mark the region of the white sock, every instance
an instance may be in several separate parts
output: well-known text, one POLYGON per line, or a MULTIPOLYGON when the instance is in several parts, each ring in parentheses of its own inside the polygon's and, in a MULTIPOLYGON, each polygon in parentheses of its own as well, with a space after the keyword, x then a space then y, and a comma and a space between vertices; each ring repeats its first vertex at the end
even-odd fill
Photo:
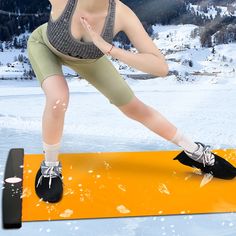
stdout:
POLYGON ((198 149, 198 145, 187 136, 182 133, 178 128, 176 132, 176 133, 172 139, 170 141, 177 145, 181 147, 185 150, 191 152, 193 152, 197 150, 198 149))
POLYGON ((48 166, 54 166, 59 164, 58 155, 59 154, 60 142, 55 144, 48 144, 43 141, 43 150, 45 157, 45 164, 48 166))

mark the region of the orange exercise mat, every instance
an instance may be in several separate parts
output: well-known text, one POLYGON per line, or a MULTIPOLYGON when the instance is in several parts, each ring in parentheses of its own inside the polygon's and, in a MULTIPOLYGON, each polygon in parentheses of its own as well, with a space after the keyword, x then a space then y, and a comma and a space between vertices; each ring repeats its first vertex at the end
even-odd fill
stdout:
MULTIPOLYGON (((32 221, 37 221, 98 218, 140 216, 155 216, 179 214, 213 213, 232 212, 236 212, 236 203, 235 192, 236 179, 230 180, 225 180, 214 178, 207 174, 202 174, 199 170, 184 165, 172 159, 182 151, 178 150, 172 151, 155 151, 121 152, 71 153, 60 154, 59 158, 62 164, 62 170, 64 186, 64 194, 62 200, 57 203, 47 203, 40 200, 37 196, 34 190, 34 186, 35 176, 43 158, 43 154, 25 154, 21 157, 14 157, 24 159, 23 167, 21 166, 23 173, 23 183, 21 196, 22 204, 22 210, 21 219, 23 222, 32 221)), ((234 165, 236 164, 236 149, 228 149, 226 150, 213 150, 211 151, 224 158, 234 165)))

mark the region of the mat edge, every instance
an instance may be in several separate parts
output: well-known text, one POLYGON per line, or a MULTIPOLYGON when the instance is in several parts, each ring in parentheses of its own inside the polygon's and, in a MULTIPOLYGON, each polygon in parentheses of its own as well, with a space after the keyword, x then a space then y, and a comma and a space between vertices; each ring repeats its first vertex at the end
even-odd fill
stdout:
POLYGON ((5 229, 16 229, 21 228, 22 224, 22 199, 21 197, 23 184, 23 173, 24 153, 24 149, 22 148, 13 148, 9 150, 9 151, 6 164, 3 182, 2 206, 2 228, 5 229), (18 177, 22 179, 19 183, 11 184, 6 182, 5 179, 15 176, 18 177), (16 191, 16 195, 12 195, 12 188, 14 191, 14 188, 19 191, 16 191))

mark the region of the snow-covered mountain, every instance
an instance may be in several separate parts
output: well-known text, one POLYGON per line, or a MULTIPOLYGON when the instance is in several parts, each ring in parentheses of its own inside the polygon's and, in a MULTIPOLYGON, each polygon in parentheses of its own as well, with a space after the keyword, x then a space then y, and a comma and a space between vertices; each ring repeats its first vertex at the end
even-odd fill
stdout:
POLYGON ((197 5, 189 3, 187 7, 188 10, 193 13, 200 16, 205 16, 210 19, 213 19, 218 15, 222 17, 227 16, 236 16, 236 4, 231 4, 227 6, 219 6, 208 4, 210 5, 205 6, 197 5))

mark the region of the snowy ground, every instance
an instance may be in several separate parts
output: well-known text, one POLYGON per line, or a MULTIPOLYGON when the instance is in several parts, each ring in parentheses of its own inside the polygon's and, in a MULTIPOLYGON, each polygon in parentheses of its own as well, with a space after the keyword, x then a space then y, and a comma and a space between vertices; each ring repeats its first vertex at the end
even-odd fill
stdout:
MULTIPOLYGON (((126 80, 139 98, 159 111, 178 127, 195 140, 210 144, 214 148, 236 148, 236 135, 234 127, 236 127, 236 101, 235 97, 236 89, 235 77, 220 78, 217 83, 212 83, 212 78, 206 77, 197 77, 194 82, 178 83, 174 76, 167 79, 160 78, 144 81, 126 80)), ((72 79, 68 81, 71 96, 70 103, 66 116, 62 152, 125 151, 179 149, 176 146, 166 141, 135 121, 127 118, 101 94, 84 81, 72 79)), ((24 223, 22 228, 17 231, 17 235, 31 234, 36 236, 49 235, 117 236, 139 236, 143 235, 152 236, 190 236, 207 235, 224 236, 222 235, 232 236, 236 234, 236 214, 210 214, 208 215, 192 215, 124 218, 108 219, 64 221, 54 222, 24 223)), ((41 117, 44 105, 44 96, 37 81, 0 81, 0 90, 0 181, 2 181, 6 157, 9 149, 15 147, 24 147, 26 153, 41 153, 41 117)), ((0 235, 15 235, 16 231, 0 231, 0 235)))

